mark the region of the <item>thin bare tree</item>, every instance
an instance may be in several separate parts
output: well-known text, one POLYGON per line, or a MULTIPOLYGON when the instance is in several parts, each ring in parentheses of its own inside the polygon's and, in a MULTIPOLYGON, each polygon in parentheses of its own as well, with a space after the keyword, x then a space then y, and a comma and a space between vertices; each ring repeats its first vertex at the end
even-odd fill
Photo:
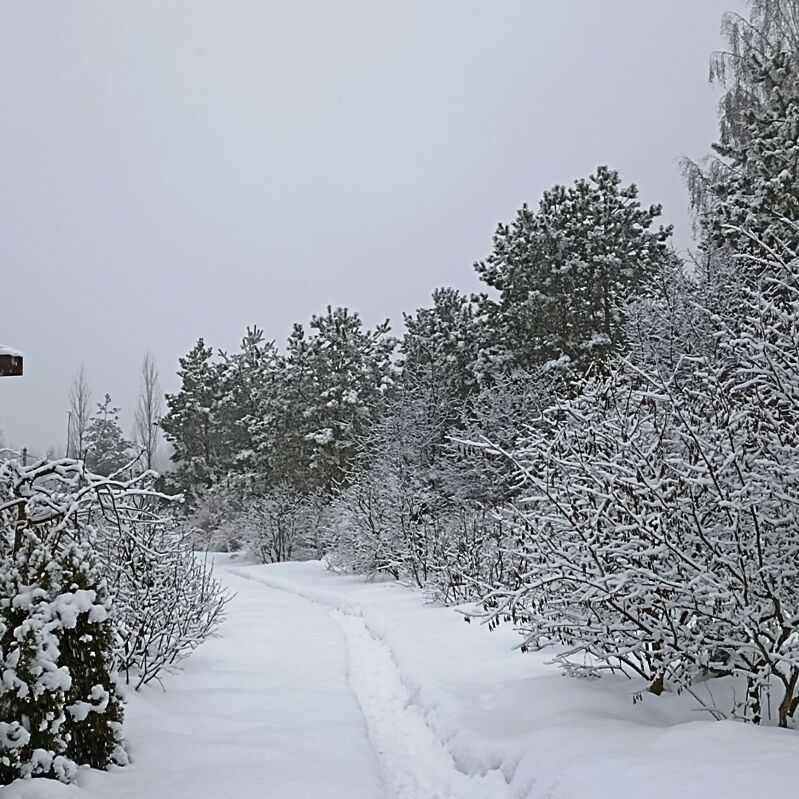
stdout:
POLYGON ((141 370, 139 395, 134 417, 134 442, 142 453, 146 469, 152 469, 156 458, 161 436, 159 425, 163 412, 163 402, 158 369, 152 356, 148 351, 145 355, 141 370))
POLYGON ((80 369, 73 378, 69 393, 69 410, 67 456, 80 460, 84 460, 87 444, 86 437, 91 415, 91 393, 85 368, 82 364, 80 369))

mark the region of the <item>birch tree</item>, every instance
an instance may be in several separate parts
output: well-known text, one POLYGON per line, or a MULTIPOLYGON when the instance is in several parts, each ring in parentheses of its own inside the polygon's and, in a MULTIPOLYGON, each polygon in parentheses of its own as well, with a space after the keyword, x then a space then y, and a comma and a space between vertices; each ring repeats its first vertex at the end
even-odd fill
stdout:
POLYGON ((133 435, 134 443, 141 452, 144 460, 144 467, 148 470, 153 469, 156 462, 161 435, 159 424, 163 413, 163 401, 158 368, 150 352, 145 354, 140 375, 139 395, 134 417, 134 430, 133 435))
POLYGON ((91 418, 91 392, 85 368, 83 364, 73 378, 69 392, 69 414, 67 456, 79 460, 85 458, 87 447, 87 434, 91 418))

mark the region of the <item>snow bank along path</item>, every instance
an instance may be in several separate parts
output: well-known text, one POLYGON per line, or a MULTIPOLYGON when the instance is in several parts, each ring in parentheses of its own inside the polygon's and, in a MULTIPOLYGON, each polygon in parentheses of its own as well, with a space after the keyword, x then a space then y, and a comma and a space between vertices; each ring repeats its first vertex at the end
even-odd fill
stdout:
POLYGON ((571 681, 548 663, 552 653, 513 654, 518 638, 508 627, 489 633, 475 624, 467 625, 450 609, 427 606, 420 594, 392 583, 365 583, 362 578, 331 575, 319 562, 253 566, 221 556, 217 575, 237 593, 219 637, 203 645, 187 662, 185 673, 169 679, 166 693, 152 688, 131 699, 126 726, 132 766, 109 773, 81 770, 78 785, 66 786, 42 780, 19 782, 0 791, 0 799, 189 799, 533 799, 743 799, 795 799, 799 794, 794 771, 799 758, 799 732, 756 728, 733 722, 716 723, 695 712, 688 696, 646 696, 634 706, 631 697, 641 686, 622 678, 571 681))

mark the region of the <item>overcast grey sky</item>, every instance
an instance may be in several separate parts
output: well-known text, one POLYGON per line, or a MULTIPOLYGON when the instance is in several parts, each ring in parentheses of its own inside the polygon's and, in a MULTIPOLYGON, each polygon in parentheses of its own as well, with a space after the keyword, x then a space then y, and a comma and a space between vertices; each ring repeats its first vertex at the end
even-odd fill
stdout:
POLYGON ((129 426, 143 353, 154 353, 165 389, 174 389, 177 360, 201 334, 215 347, 235 348, 247 324, 258 323, 270 338, 284 340, 294 320, 304 321, 330 303, 351 305, 371 324, 389 316, 398 328, 402 312, 426 304, 430 291, 440 284, 475 289, 472 263, 489 253, 494 227, 555 182, 569 182, 605 162, 639 185, 643 202, 663 202, 665 220, 676 224, 678 248, 690 245, 687 199, 677 162, 682 155, 701 158, 716 135, 716 94, 706 82, 708 54, 721 44, 719 25, 723 10, 742 10, 742 0, 533 0, 493 3, 482 0, 288 0, 32 2, 2 0, 0 9, 0 342, 25 351, 26 377, 0 380, 0 425, 7 443, 39 449, 64 446, 68 387, 72 375, 84 362, 96 400, 110 391, 129 426))

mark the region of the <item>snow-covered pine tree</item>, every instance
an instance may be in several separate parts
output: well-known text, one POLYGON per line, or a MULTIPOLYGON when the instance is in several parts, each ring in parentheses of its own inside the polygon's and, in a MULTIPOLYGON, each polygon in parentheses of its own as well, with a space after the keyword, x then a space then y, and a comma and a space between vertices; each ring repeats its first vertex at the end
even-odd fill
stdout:
POLYGON ((256 427, 254 434, 258 443, 259 452, 268 454, 268 473, 276 477, 275 484, 283 483, 300 492, 310 492, 314 485, 310 468, 315 443, 307 437, 313 429, 313 423, 309 421, 310 408, 319 401, 319 391, 313 371, 310 338, 302 324, 295 323, 287 340, 285 355, 281 358, 277 375, 264 386, 261 393, 261 406, 264 412, 256 427))
POLYGON ((171 458, 176 464, 176 470, 169 478, 192 496, 212 485, 219 459, 220 441, 220 415, 218 406, 221 382, 219 365, 212 361, 213 350, 200 338, 190 352, 179 359, 181 386, 177 393, 166 396, 167 412, 161 419, 160 425, 173 449, 171 458))
POLYGON ((311 333, 306 337, 302 326, 296 325, 288 344, 285 366, 285 376, 288 398, 286 422, 281 425, 284 436, 295 443, 300 438, 306 443, 298 448, 307 460, 297 465, 305 470, 307 485, 327 495, 342 483, 355 458, 355 440, 368 423, 379 399, 392 380, 391 359, 395 344, 387 322, 369 330, 365 329, 359 316, 345 308, 328 308, 325 314, 313 317, 309 326, 311 333))
POLYGON ((400 343, 400 365, 406 380, 428 383, 432 400, 441 407, 448 407, 447 418, 455 424, 467 399, 479 386, 479 366, 481 350, 485 349, 484 332, 474 303, 455 288, 440 288, 433 291, 431 307, 417 309, 416 314, 405 314, 404 320, 406 331, 400 343))
MULTIPOLYGON (((449 491, 442 477, 443 460, 451 447, 449 438, 463 423, 470 400, 479 391, 480 381, 478 376, 483 340, 483 330, 471 300, 454 289, 444 288, 433 291, 431 307, 418 309, 415 314, 405 316, 406 331, 400 342, 400 359, 395 391, 391 392, 385 407, 388 416, 395 417, 395 435, 404 430, 402 447, 408 465, 417 464, 417 479, 442 499, 447 500, 449 491), (408 434, 415 428, 419 434, 408 434)), ((383 445, 391 449, 394 445, 384 440, 383 445)))
POLYGON ((119 424, 119 408, 113 406, 110 395, 106 393, 103 402, 98 403, 96 413, 89 422, 86 434, 86 451, 85 458, 88 469, 96 474, 107 477, 122 469, 132 460, 132 450, 130 442, 125 439, 119 424))
POLYGON ((272 454, 272 442, 268 433, 273 414, 272 403, 276 400, 275 381, 279 372, 280 360, 274 343, 265 341, 262 330, 254 327, 247 329, 238 353, 221 353, 220 376, 220 393, 218 401, 219 429, 219 471, 238 485, 238 491, 247 490, 247 486, 268 479, 269 461, 272 454))
POLYGON ((579 373, 591 363, 605 358, 623 342, 623 307, 643 282, 668 256, 666 246, 672 229, 649 230, 661 211, 660 206, 640 207, 636 185, 622 186, 618 173, 602 165, 590 178, 576 181, 572 187, 556 186, 544 193, 537 212, 524 205, 510 225, 500 224, 495 234, 493 252, 486 260, 474 265, 480 278, 499 294, 496 298, 484 295, 480 298, 492 339, 502 345, 508 367, 533 370, 543 365, 558 366, 572 365, 579 373))

